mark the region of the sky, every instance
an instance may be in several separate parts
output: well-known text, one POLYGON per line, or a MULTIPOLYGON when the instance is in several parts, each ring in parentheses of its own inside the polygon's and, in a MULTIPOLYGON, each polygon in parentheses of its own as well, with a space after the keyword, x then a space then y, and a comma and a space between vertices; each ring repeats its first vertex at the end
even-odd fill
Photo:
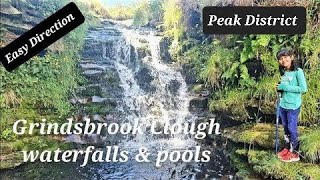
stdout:
POLYGON ((138 2, 141 0, 100 0, 108 7, 113 7, 119 5, 128 5, 132 4, 136 2, 138 2))

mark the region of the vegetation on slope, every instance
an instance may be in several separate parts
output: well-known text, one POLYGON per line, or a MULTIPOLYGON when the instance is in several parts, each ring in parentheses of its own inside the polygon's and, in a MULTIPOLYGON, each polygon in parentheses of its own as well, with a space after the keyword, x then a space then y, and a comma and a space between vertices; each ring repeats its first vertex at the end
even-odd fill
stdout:
MULTIPOLYGON (((29 123, 34 122, 41 122, 41 119, 46 119, 50 122, 63 122, 72 109, 68 99, 79 83, 83 83, 84 79, 78 71, 77 65, 87 29, 98 22, 96 17, 102 14, 96 14, 98 11, 93 4, 77 1, 76 3, 86 18, 86 22, 58 41, 41 53, 10 73, 5 70, 3 66, 0 66, 0 127, 1 151, 0 156, 2 169, 20 164, 16 160, 10 161, 10 155, 22 150, 34 150, 57 149, 58 147, 64 149, 70 147, 70 145, 63 144, 53 139, 60 137, 53 137, 49 136, 39 137, 34 134, 24 138, 13 133, 12 126, 15 121, 19 119, 26 119, 29 123)), ((40 17, 44 19, 71 1, 55 1, 49 0, 45 3, 34 0, 16 1, 7 0, 1 2, 1 6, 9 7, 15 10, 15 14, 9 14, 0 18, 5 20, 0 23, 14 22, 16 24, 29 24, 31 19, 35 19, 40 17), (15 16, 22 16, 18 21, 15 16), (32 14, 27 16, 26 11, 32 14)), ((14 34, 15 39, 20 34, 15 34, 16 32, 4 25, 1 32, 1 46, 5 45, 14 39, 10 39, 9 34, 14 34)), ((20 156, 11 156, 15 158, 20 156)))

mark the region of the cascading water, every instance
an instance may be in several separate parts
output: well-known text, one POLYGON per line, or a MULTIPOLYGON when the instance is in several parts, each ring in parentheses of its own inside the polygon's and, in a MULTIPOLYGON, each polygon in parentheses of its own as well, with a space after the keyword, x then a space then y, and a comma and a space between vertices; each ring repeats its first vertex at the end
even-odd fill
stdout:
MULTIPOLYGON (((210 162, 203 163, 192 161, 187 163, 182 161, 174 162, 167 161, 162 164, 162 167, 156 167, 154 162, 156 151, 163 150, 167 151, 193 149, 197 145, 203 148, 211 148, 203 144, 199 144, 193 137, 182 134, 170 135, 166 136, 152 135, 149 131, 150 125, 155 121, 160 128, 165 124, 192 122, 198 118, 188 111, 189 102, 188 87, 177 65, 163 63, 160 54, 160 45, 161 37, 157 36, 150 30, 134 30, 124 28, 112 23, 105 27, 90 31, 87 38, 91 44, 87 45, 91 49, 84 49, 91 52, 84 58, 94 59, 93 63, 90 59, 90 67, 100 67, 108 71, 116 71, 119 76, 119 83, 122 90, 121 95, 121 99, 117 101, 117 106, 116 111, 118 124, 127 123, 132 123, 136 121, 145 125, 144 134, 133 137, 119 137, 119 141, 115 142, 119 148, 127 150, 133 154, 137 152, 139 147, 146 147, 154 155, 150 157, 150 162, 139 163, 130 156, 128 162, 122 163, 111 162, 97 163, 90 163, 83 167, 79 167, 79 164, 66 163, 57 163, 35 164, 27 166, 22 169, 23 173, 28 172, 28 169, 38 169, 39 173, 44 174, 49 169, 53 178, 46 177, 46 179, 62 178, 67 179, 170 179, 211 179, 220 178, 223 176, 227 179, 231 179, 233 172, 229 164, 221 151, 212 149, 210 162), (39 170, 39 166, 46 167, 39 170)), ((14 176, 9 172, 6 177, 13 180, 14 176)), ((106 90, 105 94, 119 93, 106 90)), ((109 82, 98 82, 107 86, 109 82)), ((83 63, 89 63, 84 60, 83 63)), ((44 177, 42 175, 36 177, 44 177)))
MULTIPOLYGON (((122 100, 118 103, 119 121, 132 123, 135 121, 144 124, 145 130, 143 135, 139 135, 130 139, 124 139, 118 143, 119 147, 129 150, 133 152, 137 152, 139 147, 147 147, 149 151, 155 155, 157 150, 168 150, 166 151, 191 149, 198 144, 193 138, 183 134, 179 134, 161 137, 155 136, 148 132, 147 130, 151 123, 156 122, 161 126, 168 124, 190 122, 197 118, 188 111, 189 101, 188 90, 187 85, 178 67, 173 64, 166 64, 161 60, 160 53, 160 46, 161 37, 157 36, 151 31, 144 31, 142 35, 139 31, 125 29, 121 29, 122 35, 118 39, 114 39, 111 56, 106 58, 112 60, 120 78, 120 85, 123 90, 123 95, 122 100), (138 55, 137 51, 143 47, 151 52, 147 55, 142 57, 138 55)), ((197 175, 209 171, 200 169, 205 164, 197 163, 186 163, 182 162, 178 163, 165 162, 161 168, 156 168, 154 163, 138 163, 133 160, 126 164, 122 164, 117 168, 120 168, 123 176, 117 176, 117 173, 113 174, 109 174, 104 177, 111 178, 125 178, 134 179, 138 177, 146 177, 146 179, 160 179, 160 177, 164 179, 192 179, 197 177, 197 175)), ((220 167, 220 171, 226 171, 222 165, 216 164, 220 167)), ((221 174, 218 173, 214 175, 218 178, 221 174)), ((110 164, 103 166, 110 168, 110 164)))
MULTIPOLYGON (((123 90, 123 96, 122 103, 119 104, 119 108, 122 112, 126 121, 131 122, 135 120, 139 120, 139 122, 144 124, 148 127, 152 122, 156 121, 160 123, 183 123, 186 119, 187 116, 192 117, 188 110, 188 101, 187 86, 180 72, 174 68, 162 63, 160 56, 160 51, 159 46, 161 38, 154 35, 150 32, 148 36, 143 36, 132 30, 123 30, 124 38, 119 40, 118 44, 114 46, 115 56, 115 66, 118 72, 123 90), (134 75, 139 71, 141 67, 149 70, 153 80, 149 83, 154 89, 148 91, 141 89, 134 75), (151 57, 147 56, 143 58, 139 57, 135 53, 133 58, 130 53, 132 48, 138 49, 139 45, 138 41, 147 37, 148 41, 147 45, 151 52, 151 57), (174 88, 178 88, 175 93, 170 91, 170 86, 175 85, 171 83, 176 83, 174 88), (137 61, 134 63, 131 61, 137 61)), ((140 138, 140 143, 145 144, 147 138, 151 141, 149 136, 143 136, 143 139, 140 138)), ((156 139, 152 139, 153 143, 156 139)))

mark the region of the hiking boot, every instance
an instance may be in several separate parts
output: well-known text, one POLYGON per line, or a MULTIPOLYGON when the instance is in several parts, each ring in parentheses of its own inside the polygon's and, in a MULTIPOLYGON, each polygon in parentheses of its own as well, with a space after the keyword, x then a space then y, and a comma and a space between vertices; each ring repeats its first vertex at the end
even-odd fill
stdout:
POLYGON ((286 155, 289 151, 290 150, 286 148, 282 148, 284 149, 282 150, 277 154, 279 159, 280 158, 281 158, 286 155))
POLYGON ((286 155, 281 158, 280 160, 286 162, 295 162, 300 160, 299 155, 298 153, 293 153, 289 151, 286 155))

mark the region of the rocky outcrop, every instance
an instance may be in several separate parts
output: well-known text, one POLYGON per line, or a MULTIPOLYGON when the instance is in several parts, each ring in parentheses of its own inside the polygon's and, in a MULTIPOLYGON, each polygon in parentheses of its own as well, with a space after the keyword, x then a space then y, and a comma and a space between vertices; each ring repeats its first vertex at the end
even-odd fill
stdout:
POLYGON ((172 60, 171 56, 169 52, 169 48, 171 44, 170 39, 166 37, 165 37, 161 39, 159 47, 160 49, 160 54, 161 60, 165 63, 171 63, 172 61, 172 60))
POLYGON ((135 75, 136 80, 137 78, 137 83, 139 84, 140 88, 141 88, 145 91, 150 92, 150 91, 154 91, 154 88, 151 83, 154 79, 154 78, 151 74, 150 70, 146 67, 141 68, 135 75))
POLYGON ((177 95, 179 87, 181 86, 181 83, 180 82, 176 80, 174 80, 170 81, 170 82, 166 88, 168 88, 169 92, 174 95, 177 95))
POLYGON ((183 64, 182 67, 182 73, 184 77, 187 84, 192 85, 190 84, 195 84, 197 81, 196 71, 195 71, 194 67, 190 64, 183 64))
MULTIPOLYGON (((74 105, 76 110, 73 115, 66 119, 75 123, 84 123, 88 121, 95 124, 100 123, 106 123, 117 122, 117 118, 113 113, 122 95, 122 90, 119 85, 120 79, 112 61, 114 57, 114 45, 114 41, 107 41, 109 40, 100 41, 92 37, 98 35, 96 33, 99 29, 108 27, 97 27, 93 28, 90 28, 91 30, 85 40, 85 46, 83 47, 81 59, 79 66, 80 71, 86 79, 88 81, 75 92, 70 99, 70 103, 74 105)), ((66 136, 64 139, 65 142, 69 142, 80 145, 93 145, 97 147, 101 147, 107 143, 112 143, 117 142, 119 138, 118 136, 107 137, 104 128, 101 133, 94 132, 93 134, 87 135, 78 135, 74 134, 66 136)), ((109 31, 101 31, 107 33, 111 33, 115 35, 119 32, 112 29, 109 31)), ((133 50, 131 53, 135 53, 133 50)))
POLYGON ((189 110, 192 111, 202 111, 207 109, 208 105, 208 98, 206 97, 196 97, 192 99, 191 98, 189 105, 189 110))
POLYGON ((1 2, 1 6, 0 13, 1 17, 5 16, 10 17, 21 17, 22 13, 11 5, 12 4, 2 4, 1 2))
POLYGON ((138 47, 137 50, 138 57, 143 59, 144 58, 148 56, 151 56, 151 53, 149 49, 148 50, 148 46, 140 46, 142 47, 138 47))

